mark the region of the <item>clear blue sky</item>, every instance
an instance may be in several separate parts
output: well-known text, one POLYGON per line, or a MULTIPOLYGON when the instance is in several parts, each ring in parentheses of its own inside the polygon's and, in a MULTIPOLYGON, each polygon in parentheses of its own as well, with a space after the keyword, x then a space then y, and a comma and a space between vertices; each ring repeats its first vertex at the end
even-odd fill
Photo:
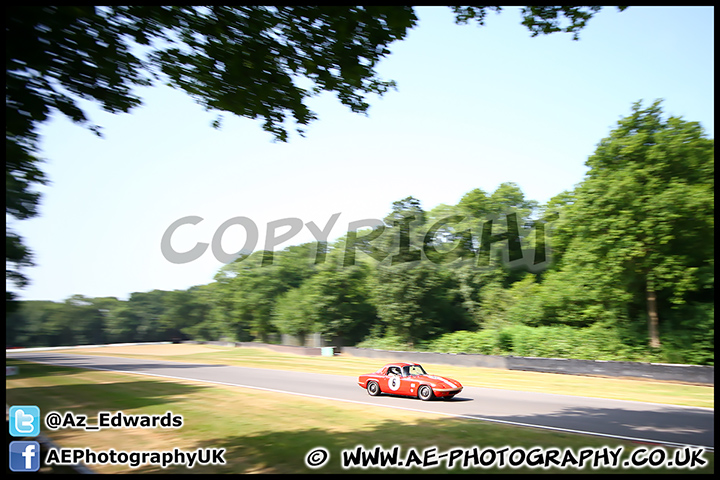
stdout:
MULTIPOLYGON (((198 242, 210 242, 217 227, 231 217, 247 216, 259 227, 261 247, 267 222, 292 216, 324 226, 333 213, 342 213, 329 239, 341 237, 350 221, 385 217, 394 201, 412 195, 428 210, 440 204, 456 204, 466 192, 478 187, 491 194, 501 182, 517 182, 527 197, 541 203, 581 182, 586 171, 585 161, 620 118, 629 115, 632 102, 664 99, 664 113, 700 123, 714 139, 714 9, 710 7, 632 7, 621 13, 608 7, 591 20, 575 42, 568 33, 531 38, 515 7, 488 14, 485 27, 455 25, 448 7, 418 7, 419 22, 404 41, 391 45, 392 53, 377 68, 382 78, 396 80, 399 89, 371 99, 368 117, 352 113, 330 94, 313 99, 310 106, 319 116, 303 138, 293 133, 288 144, 274 143, 258 121, 225 116, 220 131, 209 126, 217 115, 206 112, 183 93, 163 86, 140 90, 145 105, 126 115, 109 115, 88 104, 92 121, 103 126, 104 140, 59 116, 41 127, 43 153, 50 186, 40 188, 43 194, 39 217, 23 222, 10 222, 34 253, 36 266, 25 271, 32 284, 20 292, 21 299, 61 301, 72 295, 126 297, 137 291, 185 289, 193 285, 210 283, 221 265, 209 250, 195 262, 179 265, 168 262, 160 251, 160 239, 171 222, 194 214, 205 219, 197 225, 178 228, 172 247, 186 252, 198 242)), ((230 228, 222 243, 227 252, 240 250, 246 239, 240 226, 230 228)), ((277 249, 314 240, 307 228, 277 249)))

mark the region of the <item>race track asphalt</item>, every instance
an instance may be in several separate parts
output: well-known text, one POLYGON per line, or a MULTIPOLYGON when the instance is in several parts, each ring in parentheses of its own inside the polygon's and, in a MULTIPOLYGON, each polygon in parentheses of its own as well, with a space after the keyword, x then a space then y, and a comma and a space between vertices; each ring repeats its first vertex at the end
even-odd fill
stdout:
POLYGON ((396 408, 488 421, 506 423, 668 445, 702 447, 714 451, 714 409, 594 398, 474 387, 467 387, 456 397, 448 401, 435 400, 426 402, 413 398, 387 396, 371 397, 358 385, 356 377, 337 375, 218 365, 188 363, 90 355, 77 355, 44 351, 24 352, 7 351, 6 357, 61 366, 106 370, 207 382, 363 404, 396 408))

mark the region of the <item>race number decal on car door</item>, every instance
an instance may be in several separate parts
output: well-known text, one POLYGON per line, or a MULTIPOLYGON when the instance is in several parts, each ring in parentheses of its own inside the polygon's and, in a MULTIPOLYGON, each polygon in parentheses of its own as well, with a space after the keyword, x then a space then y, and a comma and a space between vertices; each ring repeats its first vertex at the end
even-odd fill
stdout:
POLYGON ((400 377, 396 376, 392 376, 388 383, 388 387, 392 390, 395 391, 400 387, 400 381, 401 383, 400 377))

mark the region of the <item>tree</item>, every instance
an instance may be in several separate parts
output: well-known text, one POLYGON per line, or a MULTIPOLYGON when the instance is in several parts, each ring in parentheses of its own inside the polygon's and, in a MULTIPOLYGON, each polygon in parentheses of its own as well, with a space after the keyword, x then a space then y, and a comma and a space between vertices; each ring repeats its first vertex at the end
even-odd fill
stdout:
POLYGON ((242 341, 247 340, 241 335, 237 337, 231 329, 232 323, 232 301, 227 282, 217 281, 209 284, 194 287, 196 305, 203 307, 204 316, 201 322, 185 327, 180 331, 194 340, 225 340, 232 338, 242 341))
POLYGON ((661 100, 644 109, 640 102, 634 103, 631 115, 620 120, 608 137, 602 140, 586 164, 590 169, 585 180, 577 187, 566 207, 561 210, 555 237, 563 252, 558 275, 569 275, 568 280, 579 286, 579 278, 590 278, 598 298, 605 302, 623 302, 625 310, 632 309, 635 301, 643 302, 647 320, 649 345, 654 348, 660 347, 659 329, 660 315, 663 305, 682 305, 694 291, 711 300, 713 287, 714 247, 714 144, 697 122, 689 122, 676 117, 662 118, 661 100))
POLYGON ((187 290, 176 290, 166 293, 163 297, 164 309, 158 320, 156 330, 152 332, 153 336, 158 340, 178 340, 183 339, 185 331, 205 321, 207 315, 210 309, 210 303, 205 301, 201 296, 199 287, 192 287, 187 290))
MULTIPOLYGON (((306 99, 323 91, 332 92, 354 112, 365 113, 369 106, 364 97, 368 94, 382 95, 396 84, 378 78, 375 66, 389 53, 388 45, 403 38, 418 20, 412 7, 376 6, 361 7, 253 6, 228 7, 108 6, 15 6, 6 8, 6 213, 19 220, 35 216, 39 195, 33 188, 48 181, 39 166, 37 129, 55 110, 100 135, 100 127, 92 123, 80 106, 77 99, 94 101, 111 113, 128 112, 142 102, 132 89, 161 81, 186 92, 207 109, 262 120, 264 129, 281 141, 287 141, 286 119, 293 117, 299 131, 317 117, 305 104, 306 99)), ((523 22, 534 35, 563 31, 577 34, 601 7, 567 7, 535 6, 522 9, 523 22)), ((28 283, 20 269, 32 264, 31 254, 12 231, 6 228, 6 277, 20 287, 28 283)), ((453 7, 458 24, 475 21, 482 26, 488 9, 500 11, 500 7, 453 7)), ((220 126, 221 116, 213 124, 220 126)))
POLYGON ((371 300, 370 283, 372 268, 368 263, 361 262, 357 264, 346 267, 337 268, 339 260, 332 258, 334 267, 328 266, 310 279, 306 284, 312 296, 317 333, 321 333, 336 345, 351 345, 358 342, 369 333, 371 328, 377 321, 376 310, 371 300))
POLYGON ((378 265, 377 283, 374 286, 374 300, 380 325, 384 330, 385 335, 398 337, 407 344, 414 345, 419 341, 429 339, 440 334, 457 330, 458 325, 463 327, 467 326, 466 319, 455 290, 453 280, 447 271, 431 267, 425 262, 421 262, 416 265, 378 265))
POLYGON ((319 307, 315 297, 307 282, 299 287, 288 291, 278 296, 272 311, 272 324, 283 334, 289 335, 297 337, 301 345, 305 345, 307 335, 317 332, 318 328, 316 322, 319 307))
POLYGON ((258 339, 268 343, 271 334, 278 332, 273 320, 273 312, 278 298, 289 290, 298 288, 315 273, 314 256, 310 254, 315 250, 315 243, 307 243, 289 247, 273 254, 271 263, 265 263, 270 252, 258 251, 246 256, 241 256, 233 262, 223 266, 215 277, 223 299, 221 311, 225 318, 227 335, 239 341, 258 339))
POLYGON ((6 323, 6 345, 11 346, 31 347, 44 346, 53 346, 57 344, 55 340, 60 330, 52 320, 58 304, 50 301, 24 301, 18 303, 18 308, 9 314, 6 323))

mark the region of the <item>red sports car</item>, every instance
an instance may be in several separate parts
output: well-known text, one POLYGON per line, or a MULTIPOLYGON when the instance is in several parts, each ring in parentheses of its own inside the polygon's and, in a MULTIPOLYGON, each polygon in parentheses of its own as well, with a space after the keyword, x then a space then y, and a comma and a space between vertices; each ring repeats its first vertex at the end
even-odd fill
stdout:
POLYGON ((408 396, 415 396, 423 400, 429 400, 435 397, 446 399, 452 398, 463 389, 461 383, 453 379, 427 374, 420 364, 394 363, 386 365, 373 373, 360 375, 357 382, 361 388, 367 389, 368 395, 377 396, 383 393, 408 396))

